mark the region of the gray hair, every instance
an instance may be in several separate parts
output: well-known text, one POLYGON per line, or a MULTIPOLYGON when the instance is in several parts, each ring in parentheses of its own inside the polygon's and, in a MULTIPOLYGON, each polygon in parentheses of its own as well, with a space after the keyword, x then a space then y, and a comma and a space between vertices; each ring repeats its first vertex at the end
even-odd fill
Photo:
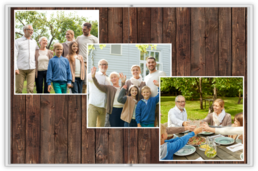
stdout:
POLYGON ((39 40, 39 44, 41 42, 44 37, 46 40, 49 40, 47 38, 43 36, 43 37, 40 37, 39 40))
POLYGON ((33 27, 32 26, 31 24, 27 24, 29 25, 25 25, 23 28, 23 31, 27 29, 28 29, 29 26, 33 27))
POLYGON ((179 97, 183 97, 185 100, 185 97, 181 95, 178 95, 175 99, 175 101, 176 103, 179 97))
POLYGON ((110 79, 111 79, 111 75, 115 74, 116 75, 117 75, 119 79, 120 77, 119 73, 118 73, 114 71, 110 73, 109 78, 110 79))
POLYGON ((99 60, 98 65, 99 66, 101 61, 105 61, 108 65, 108 61, 104 59, 100 59, 102 60, 99 60))

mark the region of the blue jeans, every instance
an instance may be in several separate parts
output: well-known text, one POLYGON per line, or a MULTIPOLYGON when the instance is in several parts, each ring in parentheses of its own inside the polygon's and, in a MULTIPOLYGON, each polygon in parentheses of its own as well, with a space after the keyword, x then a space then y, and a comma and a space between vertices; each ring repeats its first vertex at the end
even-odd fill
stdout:
POLYGON ((74 93, 82 93, 82 90, 83 80, 82 80, 78 77, 76 77, 75 80, 75 82, 73 82, 73 87, 71 89, 73 94, 74 93))
POLYGON ((135 119, 131 119, 131 120, 130 124, 126 122, 124 122, 124 127, 137 127, 137 123, 135 119))
POLYGON ((124 121, 120 119, 121 117, 121 113, 123 108, 114 108, 113 106, 112 112, 113 113, 109 115, 109 119, 111 127, 124 127, 124 121))
POLYGON ((55 93, 60 94, 68 92, 67 91, 67 84, 61 84, 58 82, 53 82, 53 86, 55 93))

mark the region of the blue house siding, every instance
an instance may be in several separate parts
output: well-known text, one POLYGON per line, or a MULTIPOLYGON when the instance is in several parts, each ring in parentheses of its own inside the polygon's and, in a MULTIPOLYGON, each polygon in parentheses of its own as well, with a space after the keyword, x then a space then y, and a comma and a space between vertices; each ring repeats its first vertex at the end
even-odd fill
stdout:
MULTIPOLYGON (((94 66, 98 68, 98 61, 102 59, 106 59, 108 62, 108 68, 107 72, 108 76, 111 72, 115 71, 119 73, 121 72, 125 75, 126 75, 128 80, 131 76, 132 76, 130 71, 132 65, 140 65, 140 52, 137 47, 133 44, 121 44, 122 46, 122 55, 116 55, 110 54, 110 48, 111 48, 110 44, 106 44, 106 47, 101 50, 98 45, 95 45, 95 49, 92 54, 89 54, 88 63, 88 73, 90 73, 90 69, 92 68, 92 57, 93 59, 94 66)), ((154 51, 159 51, 160 53, 160 57, 162 65, 162 69, 168 76, 171 75, 171 69, 172 71, 171 64, 171 56, 172 52, 171 54, 170 44, 163 44, 165 45, 158 44, 156 50, 154 51)), ((151 50, 150 46, 147 50, 151 50)))

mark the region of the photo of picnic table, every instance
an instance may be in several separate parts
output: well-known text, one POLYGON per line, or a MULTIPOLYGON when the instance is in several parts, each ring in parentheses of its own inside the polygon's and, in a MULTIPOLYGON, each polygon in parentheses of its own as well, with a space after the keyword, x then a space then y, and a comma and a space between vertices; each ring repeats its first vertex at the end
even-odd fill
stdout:
MULTIPOLYGON (((175 155, 173 156, 173 160, 195 160, 201 157, 204 160, 241 160, 240 156, 243 151, 243 149, 239 150, 235 152, 233 152, 226 148, 226 147, 231 146, 238 143, 234 142, 233 144, 227 145, 221 145, 217 144, 217 153, 216 157, 212 158, 209 158, 206 156, 204 151, 200 150, 198 146, 195 146, 196 150, 193 154, 186 156, 179 156, 175 155)), ((213 136, 214 136, 214 134, 212 135, 206 136, 208 135, 202 135, 198 134, 197 136, 207 138, 213 136)), ((184 136, 184 133, 178 133, 180 134, 175 134, 179 137, 184 136)))

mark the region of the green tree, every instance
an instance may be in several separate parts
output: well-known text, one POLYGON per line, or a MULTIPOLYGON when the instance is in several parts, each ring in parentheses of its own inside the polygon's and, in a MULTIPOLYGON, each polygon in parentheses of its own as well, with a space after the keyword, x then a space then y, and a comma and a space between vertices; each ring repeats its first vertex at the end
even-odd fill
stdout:
POLYGON ((78 36, 83 34, 82 31, 82 24, 86 22, 88 22, 92 23, 92 27, 93 33, 90 34, 92 34, 97 37, 98 37, 98 25, 97 21, 89 21, 86 17, 82 17, 75 14, 77 13, 72 12, 68 14, 65 14, 64 11, 58 11, 57 10, 56 15, 52 14, 51 13, 50 18, 47 18, 47 14, 36 11, 19 11, 15 13, 15 27, 16 29, 15 34, 15 38, 20 38, 23 34, 23 26, 29 24, 33 25, 34 33, 32 38, 36 40, 38 42, 39 38, 43 36, 47 37, 49 41, 48 49, 51 49, 54 43, 58 42, 62 43, 66 41, 65 35, 66 31, 70 29, 74 31, 75 37, 75 38, 78 36))

